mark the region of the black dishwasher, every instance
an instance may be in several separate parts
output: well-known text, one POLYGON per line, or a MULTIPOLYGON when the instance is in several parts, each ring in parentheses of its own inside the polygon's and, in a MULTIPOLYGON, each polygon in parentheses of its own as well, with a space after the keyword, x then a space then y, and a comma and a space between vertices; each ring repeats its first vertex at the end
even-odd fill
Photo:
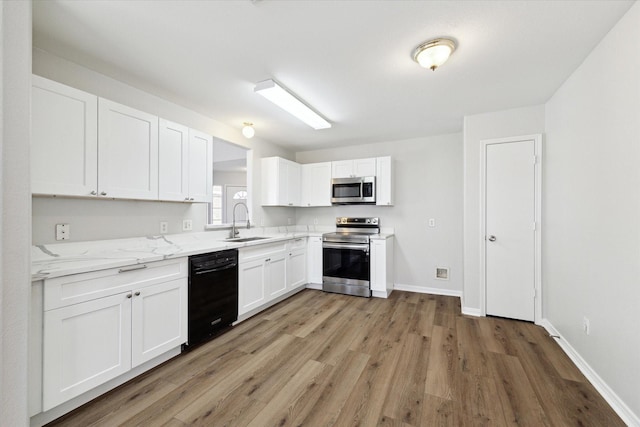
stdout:
POLYGON ((238 251, 234 249, 210 253, 189 257, 188 316, 188 341, 184 348, 189 349, 217 335, 237 320, 238 310, 238 251))

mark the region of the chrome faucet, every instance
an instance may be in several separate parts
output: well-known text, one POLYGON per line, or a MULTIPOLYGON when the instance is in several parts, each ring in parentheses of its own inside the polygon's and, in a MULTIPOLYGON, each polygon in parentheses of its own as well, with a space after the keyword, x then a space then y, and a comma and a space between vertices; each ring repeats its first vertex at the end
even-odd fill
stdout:
POLYGON ((245 203, 239 202, 234 205, 233 212, 232 225, 231 234, 230 238, 235 238, 239 233, 239 232, 236 228, 235 214, 236 208, 238 205, 242 205, 245 209, 247 214, 247 224, 246 228, 250 230, 250 226, 249 213, 248 208, 245 203))

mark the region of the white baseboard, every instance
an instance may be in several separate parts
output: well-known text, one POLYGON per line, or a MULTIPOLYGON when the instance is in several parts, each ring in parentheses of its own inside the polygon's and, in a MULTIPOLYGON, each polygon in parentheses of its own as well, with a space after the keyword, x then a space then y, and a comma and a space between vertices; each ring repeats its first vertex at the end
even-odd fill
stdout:
POLYGON ((555 328, 548 319, 542 319, 539 325, 545 328, 550 335, 557 336, 556 340, 562 349, 613 409, 628 426, 633 426, 640 427, 640 419, 619 397, 585 360, 581 356, 555 328))
POLYGON ((419 286, 411 285, 397 284, 397 282, 394 286, 394 290, 421 293, 448 296, 461 297, 463 291, 438 288, 423 287, 419 286))
POLYGON ((307 283, 306 287, 307 289, 322 290, 322 284, 308 283, 307 283))
POLYGON ((462 314, 477 317, 482 317, 481 309, 477 308, 467 307, 462 306, 461 309, 462 314))

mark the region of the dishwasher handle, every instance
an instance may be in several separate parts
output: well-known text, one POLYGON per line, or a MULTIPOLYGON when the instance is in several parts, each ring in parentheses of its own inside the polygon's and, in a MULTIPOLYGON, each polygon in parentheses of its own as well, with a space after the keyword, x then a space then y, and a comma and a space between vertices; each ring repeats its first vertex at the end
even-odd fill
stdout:
POLYGON ((234 268, 237 266, 237 263, 231 263, 233 264, 228 264, 222 267, 212 269, 204 270, 196 270, 194 274, 198 275, 210 273, 222 271, 234 268))

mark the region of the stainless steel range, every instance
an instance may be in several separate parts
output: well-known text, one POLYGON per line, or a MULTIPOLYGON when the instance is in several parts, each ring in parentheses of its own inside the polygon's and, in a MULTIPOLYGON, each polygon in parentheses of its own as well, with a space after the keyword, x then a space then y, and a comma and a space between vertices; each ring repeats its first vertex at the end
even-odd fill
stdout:
POLYGON ((337 217, 336 222, 336 232, 323 234, 323 291, 366 297, 371 297, 370 282, 370 236, 380 232, 379 223, 379 218, 359 218, 337 217))

